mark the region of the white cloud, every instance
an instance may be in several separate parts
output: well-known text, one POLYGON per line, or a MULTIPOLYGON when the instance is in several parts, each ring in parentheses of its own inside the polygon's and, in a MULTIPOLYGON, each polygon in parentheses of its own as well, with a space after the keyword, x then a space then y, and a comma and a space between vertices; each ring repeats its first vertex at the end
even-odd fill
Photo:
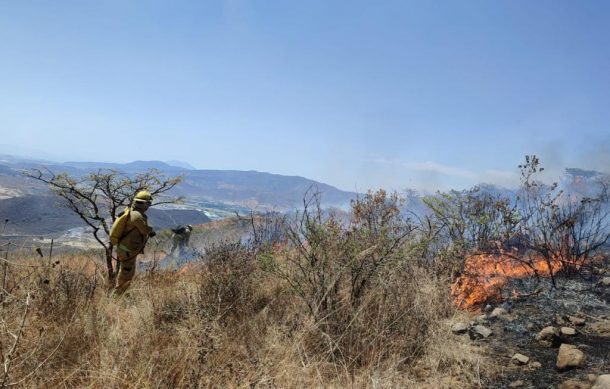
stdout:
POLYGON ((408 169, 423 172, 427 172, 462 178, 472 179, 476 179, 477 174, 471 171, 464 169, 456 167, 445 165, 436 162, 430 161, 425 162, 405 163, 401 164, 408 169))
POLYGON ((401 182, 403 187, 413 187, 417 189, 430 191, 454 189, 463 189, 471 187, 477 184, 486 183, 506 187, 516 187, 519 183, 519 175, 517 171, 511 171, 492 169, 477 171, 467 169, 457 166, 448 165, 433 161, 417 162, 406 162, 394 161, 379 157, 366 160, 373 165, 383 165, 383 168, 372 169, 371 173, 376 172, 379 180, 385 181, 394 188, 398 189, 401 182))
POLYGON ((518 173, 510 171, 498 170, 490 169, 492 170, 487 170, 478 176, 478 182, 486 183, 508 187, 514 187, 518 186, 520 177, 518 173))

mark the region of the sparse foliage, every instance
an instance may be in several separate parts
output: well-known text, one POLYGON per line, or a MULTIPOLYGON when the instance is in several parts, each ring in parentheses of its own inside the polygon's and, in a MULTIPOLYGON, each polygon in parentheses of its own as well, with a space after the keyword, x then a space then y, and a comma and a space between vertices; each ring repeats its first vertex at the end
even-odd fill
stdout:
POLYGON ((440 193, 424 198, 424 202, 433 213, 422 220, 421 229, 425 238, 424 247, 428 252, 424 254, 432 261, 441 261, 452 275, 461 272, 464 258, 468 255, 475 253, 495 251, 509 241, 514 236, 516 226, 519 220, 515 205, 511 203, 510 199, 498 194, 494 194, 482 187, 478 186, 468 190, 440 193))
POLYGON ((345 217, 321 208, 320 193, 311 193, 304 198, 303 208, 286 224, 285 232, 289 245, 280 253, 258 255, 264 268, 287 282, 292 290, 305 304, 316 330, 309 335, 307 344, 316 352, 325 355, 327 359, 340 362, 350 369, 384 359, 384 344, 391 339, 405 337, 400 343, 400 353, 406 361, 416 355, 422 343, 414 340, 426 333, 426 320, 414 321, 405 315, 419 311, 418 288, 422 286, 416 281, 416 262, 410 260, 411 240, 415 233, 415 224, 402 216, 400 210, 401 200, 398 195, 380 191, 367 193, 351 203, 351 212, 345 217))
MULTIPOLYGON (((46 183, 52 191, 63 199, 65 206, 79 216, 84 223, 91 228, 94 238, 104 249, 109 280, 114 279, 114 270, 112 260, 112 246, 108 240, 110 229, 123 207, 129 206, 137 192, 144 189, 148 190, 154 198, 169 191, 181 182, 182 177, 167 178, 160 172, 155 169, 133 175, 128 175, 115 170, 99 170, 80 177, 73 177, 66 173, 55 173, 48 169, 34 169, 23 173, 28 177, 46 183)), ((154 205, 177 202, 178 198, 167 197, 163 200, 157 200, 154 205)))

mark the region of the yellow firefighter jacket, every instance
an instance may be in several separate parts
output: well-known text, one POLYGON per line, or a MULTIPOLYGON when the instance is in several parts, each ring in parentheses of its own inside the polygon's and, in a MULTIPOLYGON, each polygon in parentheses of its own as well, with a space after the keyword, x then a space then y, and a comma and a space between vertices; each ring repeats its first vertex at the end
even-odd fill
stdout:
POLYGON ((147 216, 143 213, 132 208, 129 217, 125 226, 123 237, 119 240, 118 249, 119 249, 131 255, 136 255, 142 253, 148 236, 152 229, 152 228, 148 226, 147 220, 147 216))

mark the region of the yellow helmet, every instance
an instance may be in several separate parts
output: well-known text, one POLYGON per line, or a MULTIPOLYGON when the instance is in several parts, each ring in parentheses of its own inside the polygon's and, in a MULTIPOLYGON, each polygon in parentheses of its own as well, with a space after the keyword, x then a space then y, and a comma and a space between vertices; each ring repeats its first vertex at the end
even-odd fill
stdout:
POLYGON ((147 191, 145 190, 140 190, 136 195, 134 199, 135 202, 142 203, 151 203, 153 199, 152 198, 151 194, 147 191))

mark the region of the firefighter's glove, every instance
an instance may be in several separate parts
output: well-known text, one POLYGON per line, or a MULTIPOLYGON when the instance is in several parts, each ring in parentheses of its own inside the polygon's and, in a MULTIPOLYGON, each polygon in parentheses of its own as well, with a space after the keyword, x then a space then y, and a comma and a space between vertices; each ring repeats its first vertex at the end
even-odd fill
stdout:
POLYGON ((156 236, 156 232, 153 230, 151 230, 148 235, 150 238, 154 237, 156 236))

